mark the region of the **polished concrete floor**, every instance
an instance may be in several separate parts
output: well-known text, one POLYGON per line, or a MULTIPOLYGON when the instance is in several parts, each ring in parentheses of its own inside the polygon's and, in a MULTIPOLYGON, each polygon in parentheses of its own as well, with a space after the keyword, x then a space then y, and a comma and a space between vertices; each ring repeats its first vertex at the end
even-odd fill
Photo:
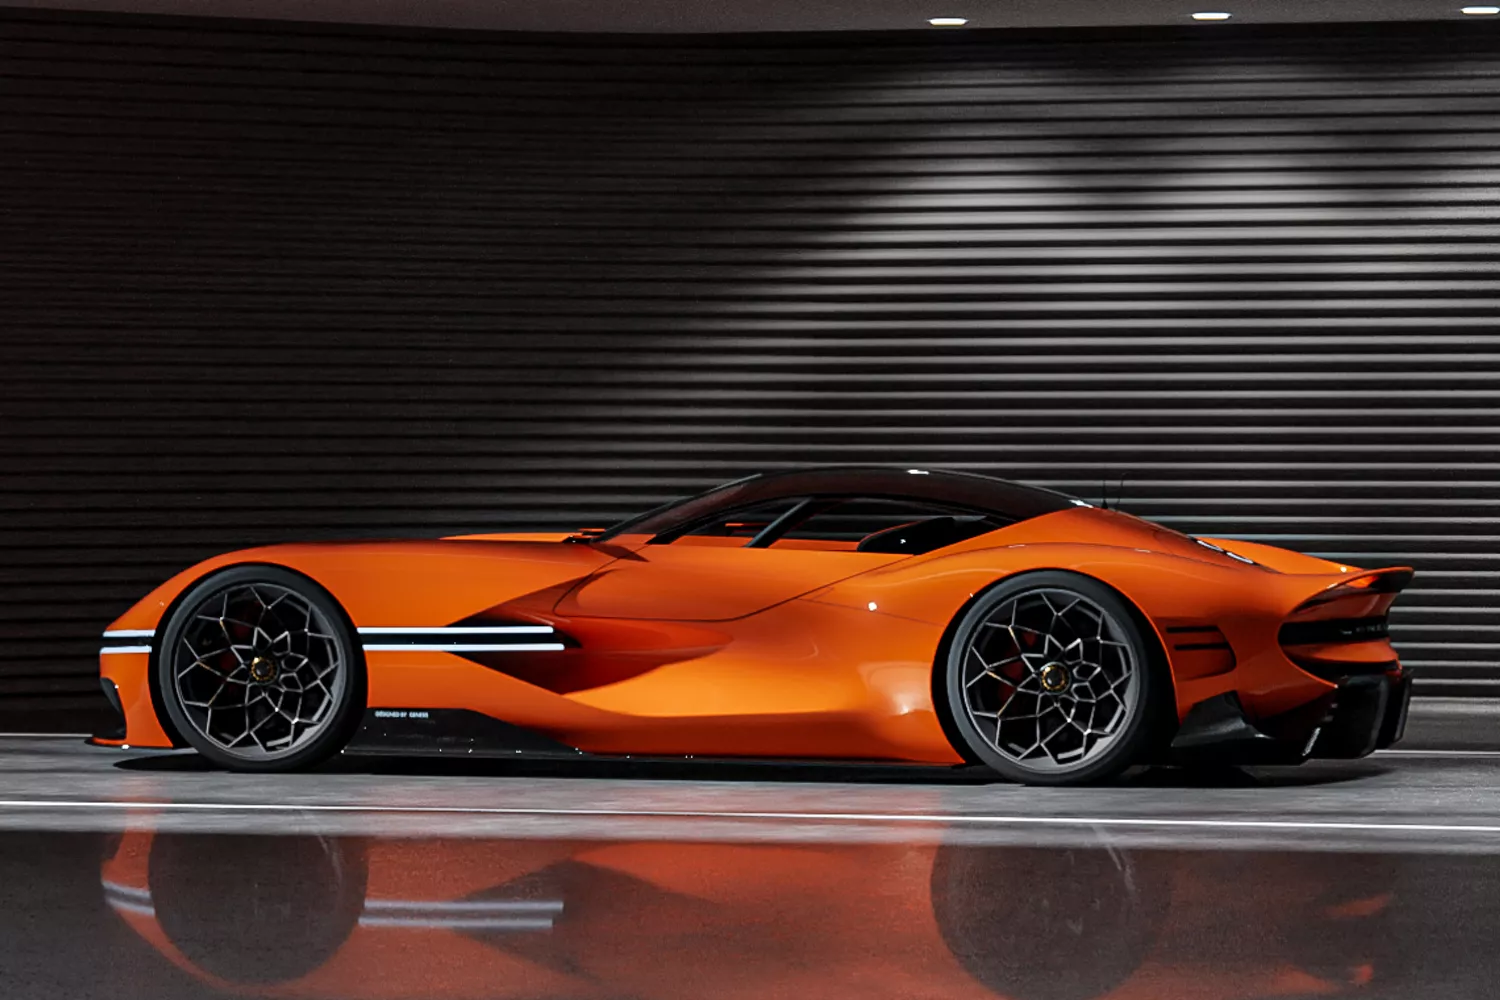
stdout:
POLYGON ((190 754, 104 751, 67 739, 0 737, 0 997, 191 997, 195 996, 597 998, 965 998, 1158 1000, 1306 996, 1491 998, 1500 966, 1500 737, 1500 711, 1483 705, 1433 702, 1419 708, 1407 745, 1362 761, 1196 774, 1164 769, 1137 772, 1109 788, 1020 789, 969 771, 895 768, 345 758, 313 774, 271 777, 213 773, 190 754))

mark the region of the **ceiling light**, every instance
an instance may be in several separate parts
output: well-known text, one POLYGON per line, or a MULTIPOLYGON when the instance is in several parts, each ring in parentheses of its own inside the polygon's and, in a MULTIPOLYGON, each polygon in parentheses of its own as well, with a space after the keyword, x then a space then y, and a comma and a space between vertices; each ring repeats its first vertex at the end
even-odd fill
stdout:
POLYGON ((1191 16, 1194 20, 1205 21, 1222 21, 1230 19, 1232 15, 1227 12, 1195 12, 1191 16))
POLYGON ((928 19, 928 23, 932 26, 937 27, 962 27, 968 23, 967 18, 957 17, 936 17, 928 19))
POLYGON ((1462 14, 1469 15, 1495 15, 1500 14, 1500 7, 1494 6, 1468 6, 1460 9, 1462 14))

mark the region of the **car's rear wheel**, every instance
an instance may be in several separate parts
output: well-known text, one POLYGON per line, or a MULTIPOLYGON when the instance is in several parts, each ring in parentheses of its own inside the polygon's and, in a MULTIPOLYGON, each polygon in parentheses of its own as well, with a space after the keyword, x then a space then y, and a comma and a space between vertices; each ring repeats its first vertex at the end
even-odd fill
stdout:
POLYGON ((309 579, 275 567, 254 566, 232 569, 205 579, 185 594, 164 631, 157 659, 159 689, 166 712, 182 737, 210 761, 230 769, 250 771, 286 771, 314 765, 338 751, 348 739, 364 703, 363 669, 349 626, 334 599, 309 579))
POLYGON ((1157 671, 1128 606, 1113 591, 1087 576, 1048 570, 1008 580, 981 594, 958 621, 948 646, 946 684, 950 717, 971 754, 1008 779, 1031 784, 1079 784, 1107 780, 1142 758, 1154 737, 1170 687, 1157 671))

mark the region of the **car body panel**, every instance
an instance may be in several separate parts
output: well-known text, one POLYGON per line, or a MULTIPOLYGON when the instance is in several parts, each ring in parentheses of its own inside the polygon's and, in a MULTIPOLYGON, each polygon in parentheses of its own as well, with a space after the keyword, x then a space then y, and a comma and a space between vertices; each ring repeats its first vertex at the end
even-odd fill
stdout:
POLYGON ((647 544, 588 577, 564 596, 555 611, 566 616, 691 621, 725 621, 744 617, 850 577, 882 567, 908 557, 848 551, 811 551, 744 547, 647 544))

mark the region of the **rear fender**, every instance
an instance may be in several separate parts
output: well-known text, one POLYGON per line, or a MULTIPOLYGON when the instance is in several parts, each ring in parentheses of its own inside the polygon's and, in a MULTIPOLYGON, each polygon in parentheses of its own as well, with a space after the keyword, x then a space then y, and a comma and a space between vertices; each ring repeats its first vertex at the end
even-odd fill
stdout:
POLYGON ((1294 667, 1278 643, 1278 631, 1290 612, 1313 594, 1342 583, 1350 573, 1287 574, 1228 560, 1211 562, 1151 550, 1075 543, 1026 543, 905 562, 836 584, 808 598, 947 626, 982 591, 1005 577, 1032 570, 1053 569, 1081 573, 1111 587, 1141 612, 1171 664, 1180 720, 1194 703, 1235 690, 1251 717, 1285 712, 1333 690, 1331 684, 1294 667), (1206 664, 1198 649, 1177 649, 1219 644, 1227 644, 1233 655, 1206 664), (1205 643, 1201 638, 1216 631, 1223 639, 1205 643))

